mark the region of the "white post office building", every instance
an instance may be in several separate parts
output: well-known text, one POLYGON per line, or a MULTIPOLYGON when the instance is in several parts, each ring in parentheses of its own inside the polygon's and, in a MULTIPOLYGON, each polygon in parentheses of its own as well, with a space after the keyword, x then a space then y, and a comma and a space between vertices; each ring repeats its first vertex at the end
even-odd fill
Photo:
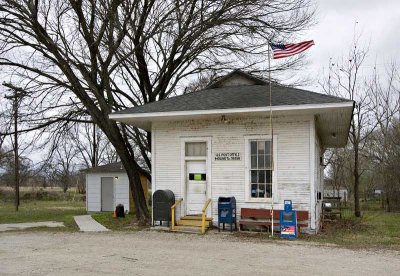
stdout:
POLYGON ((241 208, 251 208, 270 209, 273 203, 274 209, 283 209, 283 200, 292 200, 294 210, 309 211, 308 232, 317 232, 320 223, 323 188, 323 169, 322 158, 324 151, 328 148, 342 147, 346 145, 353 111, 354 101, 284 86, 272 83, 272 106, 270 106, 269 89, 268 82, 241 71, 234 71, 203 90, 128 109, 111 114, 109 118, 144 129, 152 132, 152 174, 153 192, 162 189, 170 189, 175 195, 176 199, 183 199, 176 211, 177 217, 200 214, 206 200, 211 199, 211 207, 207 209, 207 215, 217 221, 217 207, 218 197, 236 197, 238 216, 241 208), (272 113, 272 127, 270 119, 272 113))

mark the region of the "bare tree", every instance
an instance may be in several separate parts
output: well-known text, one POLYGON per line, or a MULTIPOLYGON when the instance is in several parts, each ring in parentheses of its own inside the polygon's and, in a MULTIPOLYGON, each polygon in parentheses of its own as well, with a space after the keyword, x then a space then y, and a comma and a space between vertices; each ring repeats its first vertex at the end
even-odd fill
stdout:
MULTIPOLYGON (((387 83, 383 84, 379 74, 374 66, 372 73, 367 74, 360 72, 367 54, 367 50, 359 46, 359 36, 354 41, 348 56, 343 63, 333 63, 330 60, 330 69, 328 78, 322 85, 326 93, 347 98, 356 101, 350 128, 349 140, 350 144, 341 155, 348 151, 348 156, 343 160, 339 155, 336 160, 342 160, 341 165, 346 164, 349 158, 351 161, 346 168, 352 172, 353 191, 355 207, 355 216, 361 216, 360 199, 360 187, 362 175, 367 171, 371 171, 374 167, 371 163, 371 156, 375 155, 384 156, 388 152, 386 142, 380 143, 378 147, 372 145, 378 141, 385 141, 384 137, 390 127, 394 117, 398 112, 399 108, 398 91, 395 85, 397 77, 397 70, 393 63, 383 76, 387 83), (377 135, 381 137, 376 139, 377 135)), ((368 192, 368 188, 373 186, 373 177, 366 177, 364 187, 364 196, 368 192)))
MULTIPOLYGON (((0 166, 4 171, 0 178, 0 181, 3 185, 12 187, 15 180, 15 176, 14 172, 15 166, 15 157, 12 151, 8 151, 3 157, 0 163, 0 166)), ((20 172, 19 183, 20 186, 26 186, 28 179, 32 176, 33 164, 31 160, 25 156, 19 155, 20 172)))
POLYGON ((369 84, 369 91, 375 107, 373 111, 378 127, 373 133, 367 148, 372 170, 374 174, 379 176, 381 188, 384 188, 385 192, 387 210, 391 211, 391 199, 397 190, 400 190, 398 174, 395 161, 398 160, 399 152, 398 123, 399 118, 400 102, 399 98, 400 92, 400 76, 398 68, 396 64, 392 62, 386 69, 383 81, 376 70, 369 84))
POLYGON ((346 157, 345 159, 346 154, 345 149, 333 149, 326 152, 327 165, 329 166, 328 172, 328 176, 331 181, 331 184, 333 192, 333 196, 340 196, 340 188, 345 187, 346 179, 346 157))
POLYGON ((52 159, 48 161, 53 162, 54 172, 56 177, 58 181, 61 185, 63 189, 64 193, 71 187, 72 183, 72 178, 75 172, 76 168, 76 164, 75 160, 78 153, 76 148, 69 143, 64 143, 56 148, 56 149, 52 159))
POLYGON ((377 123, 373 119, 371 95, 366 92, 365 80, 361 74, 361 67, 367 55, 367 50, 360 47, 358 37, 353 42, 352 46, 346 59, 340 63, 330 64, 330 69, 328 79, 322 86, 326 93, 350 99, 356 102, 353 113, 350 129, 349 138, 351 153, 352 164, 351 165, 353 181, 354 210, 356 218, 361 216, 360 201, 360 194, 359 189, 361 176, 366 168, 360 168, 360 154, 372 132, 376 129, 377 123))
MULTIPOLYGON (((266 39, 274 37, 277 41, 291 38, 310 24, 314 13, 309 0, 236 0, 232 1, 190 0, 124 0, 97 1, 87 0, 0 0, 0 65, 7 80, 17 85, 33 96, 26 108, 29 117, 27 130, 44 129, 58 140, 57 133, 66 128, 70 122, 84 122, 83 113, 88 112, 92 120, 103 132, 114 147, 127 171, 137 215, 140 221, 146 221, 149 215, 139 173, 150 178, 150 174, 137 163, 133 144, 137 145, 145 163, 150 169, 151 133, 109 120, 108 115, 114 111, 167 98, 177 93, 183 81, 202 72, 226 70, 232 68, 257 68, 265 59, 266 39)), ((298 64, 298 59, 289 59, 287 63, 281 64, 280 69, 298 64)))
POLYGON ((102 131, 93 124, 87 123, 89 124, 77 124, 72 127, 69 134, 67 134, 70 138, 73 146, 78 150, 78 162, 82 164, 86 168, 95 167, 102 164, 106 164, 118 161, 118 156, 114 148, 102 131))

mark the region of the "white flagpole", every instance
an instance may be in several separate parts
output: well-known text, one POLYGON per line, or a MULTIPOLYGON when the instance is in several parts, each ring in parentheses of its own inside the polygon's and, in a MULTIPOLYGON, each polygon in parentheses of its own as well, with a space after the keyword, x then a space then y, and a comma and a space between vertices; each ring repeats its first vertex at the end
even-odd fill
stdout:
MULTIPOLYGON (((270 125, 271 135, 270 152, 270 156, 271 176, 271 182, 273 185, 272 181, 272 175, 274 166, 273 165, 274 160, 273 159, 273 134, 272 113, 272 93, 271 72, 271 64, 270 58, 271 60, 270 53, 270 41, 268 38, 268 64, 269 84, 269 95, 270 115, 270 125)), ((271 195, 272 199, 271 210, 271 235, 273 238, 274 232, 274 199, 273 186, 272 184, 271 186, 271 195)))

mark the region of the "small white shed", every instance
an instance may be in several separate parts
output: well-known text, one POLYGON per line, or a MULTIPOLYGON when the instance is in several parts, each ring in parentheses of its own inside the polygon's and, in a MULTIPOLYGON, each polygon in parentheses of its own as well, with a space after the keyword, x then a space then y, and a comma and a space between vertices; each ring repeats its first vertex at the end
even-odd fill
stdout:
POLYGON ((130 210, 129 194, 129 180, 124 168, 120 162, 118 162, 91 168, 86 170, 86 208, 88 212, 92 212, 113 211, 118 204, 123 204, 125 209, 126 210, 130 210))

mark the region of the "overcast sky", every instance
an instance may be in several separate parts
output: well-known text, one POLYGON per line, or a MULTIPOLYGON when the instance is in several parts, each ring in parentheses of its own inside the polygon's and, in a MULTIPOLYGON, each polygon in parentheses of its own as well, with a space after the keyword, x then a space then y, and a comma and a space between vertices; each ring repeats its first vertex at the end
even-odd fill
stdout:
MULTIPOLYGON (((316 75, 322 73, 323 68, 327 69, 329 62, 329 58, 336 60, 346 54, 353 39, 355 27, 357 33, 362 35, 362 43, 369 46, 369 50, 368 57, 364 64, 365 69, 372 68, 376 61, 378 70, 384 68, 384 64, 394 58, 400 64, 399 52, 400 54, 400 0, 316 0, 317 6, 317 24, 304 34, 304 40, 314 39, 315 45, 306 53, 310 64, 304 69, 310 74, 316 75)), ((318 86, 316 81, 309 89, 319 91, 318 86)))

